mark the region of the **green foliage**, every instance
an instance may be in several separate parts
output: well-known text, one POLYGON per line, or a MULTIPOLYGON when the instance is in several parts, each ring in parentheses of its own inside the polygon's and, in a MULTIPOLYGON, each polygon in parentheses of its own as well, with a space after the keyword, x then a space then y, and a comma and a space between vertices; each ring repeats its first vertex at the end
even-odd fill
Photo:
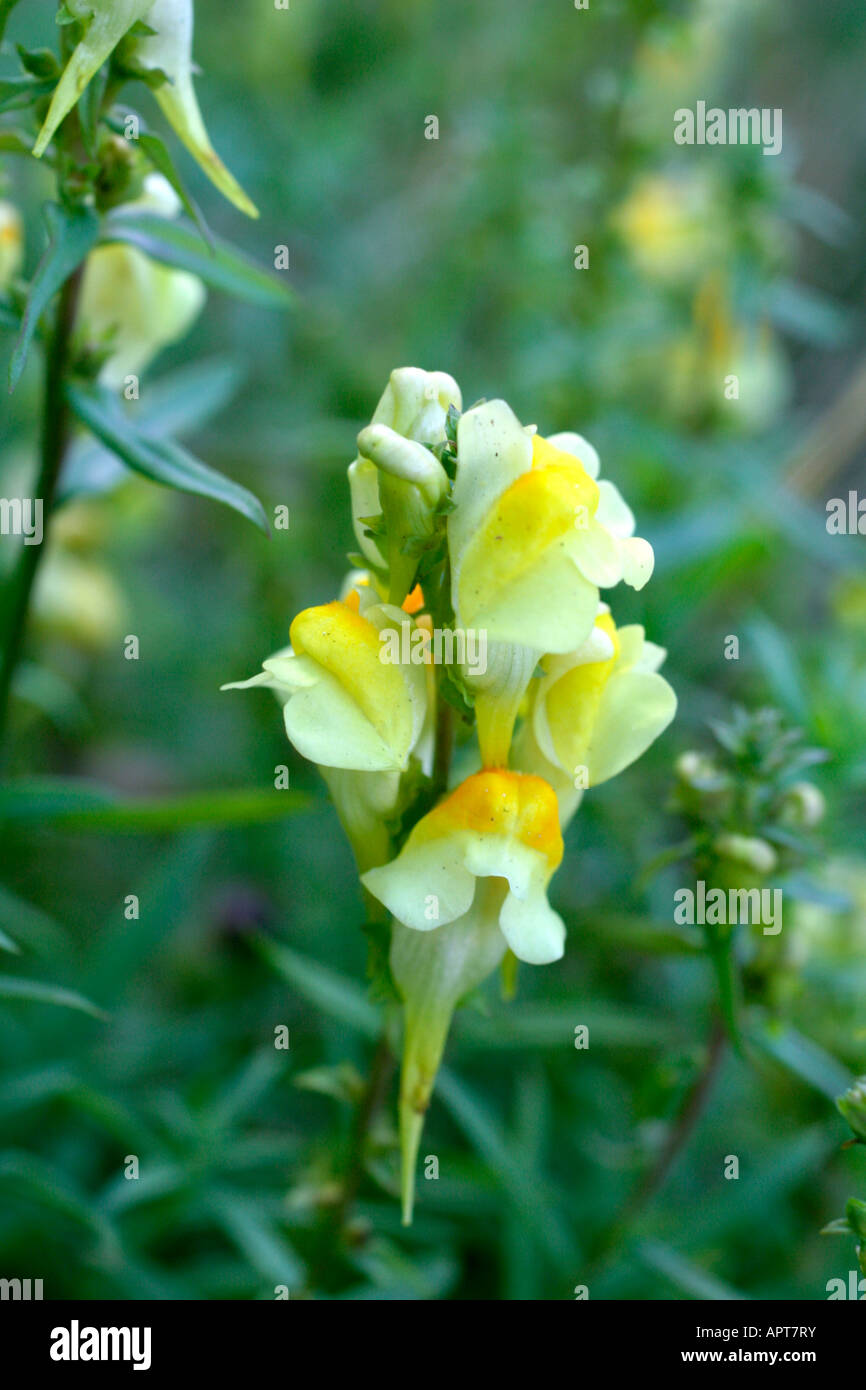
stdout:
POLYGON ((224 503, 249 519, 267 534, 268 524, 262 505, 249 490, 231 481, 197 459, 173 440, 152 436, 138 429, 111 392, 99 386, 70 383, 65 394, 76 417, 114 454, 135 471, 168 487, 205 496, 224 503))
MULTIPOLYGON (((74 439, 44 565, 65 577, 61 614, 38 594, 16 696, 0 809, 0 1026, 0 1274, 44 1277, 47 1297, 271 1299, 281 1283, 296 1299, 568 1299, 585 1283, 592 1299, 818 1298, 858 1260, 847 1203, 866 1200, 866 1153, 832 1103, 866 1067, 866 819, 866 602, 860 537, 828 537, 823 502, 859 486, 850 414, 812 435, 857 365, 866 243, 852 151, 845 141, 866 49, 863 15, 844 5, 831 17, 805 0, 725 6, 468 6, 458 0, 293 6, 285 13, 213 0, 214 23, 200 9, 196 56, 208 75, 209 113, 264 214, 242 230, 168 136, 142 83, 128 87, 214 231, 215 254, 190 224, 154 228, 146 215, 108 210, 99 235, 199 275, 217 291, 187 343, 166 350, 135 411, 74 439), (393 1085, 388 1078, 360 1154, 361 1176, 339 1239, 334 1231, 383 1012, 365 982, 364 902, 321 787, 284 742, 271 700, 237 701, 217 689, 286 642, 293 614, 336 593, 353 539, 341 504, 356 433, 396 362, 453 370, 472 396, 500 392, 545 431, 579 429, 631 499, 658 557, 653 585, 624 604, 669 651, 665 669, 681 700, 677 723, 641 765, 584 798, 551 899, 570 927, 566 959, 551 970, 522 969, 512 1004, 491 987, 460 1014, 424 1142, 440 1176, 420 1181, 416 1226, 399 1228, 393 1085), (706 1069, 719 994, 700 931, 673 923, 672 891, 695 880, 696 837, 787 829, 784 932, 760 954, 746 935, 735 952, 741 1051, 723 1046, 701 1114, 650 1194, 638 1202, 706 1069), (724 750, 726 817, 683 821, 677 757, 710 744, 733 708, 767 709, 830 760, 799 770, 824 791, 828 815, 814 834, 783 824, 773 738, 724 750), (697 170, 709 178, 716 244, 671 266, 641 263, 618 212, 646 175, 684 179, 697 170), (778 351, 798 409, 778 405, 751 427, 695 367, 707 358, 696 300, 722 332, 718 279, 727 315, 778 351), (291 528, 265 541, 256 527, 132 474, 117 453, 179 438, 215 472, 291 509, 291 528), (680 150, 671 145, 670 110, 716 91, 721 105, 770 88, 787 122, 780 161, 748 149, 680 150), (252 267, 271 265, 274 243, 289 244, 299 313, 287 316, 284 282, 252 267), (122 660, 125 633, 141 634, 141 661, 122 660), (114 622, 95 599, 109 589, 122 605, 114 622), (590 270, 573 269, 573 246, 590 244, 590 270), (440 141, 422 138, 428 110, 440 116, 440 141), (280 764, 291 766, 292 792, 272 785, 280 764), (76 563, 97 586, 76 599, 76 563), (787 158, 800 136, 809 156, 797 170, 787 158), (739 659, 723 659, 726 635, 740 636, 739 659), (723 1177, 729 1154, 740 1157, 739 1179, 723 1177), (123 916, 127 895, 139 897, 140 918, 123 916), (808 464, 791 483, 807 435, 808 464)), ((0 74, 4 194, 27 212, 26 272, 0 304, 1 348, 10 357, 41 248, 46 175, 24 158, 54 83, 24 71, 7 45, 0 74)), ((3 421, 0 496, 25 495, 34 457, 38 334, 3 421)), ((55 41, 49 6, 19 6, 7 28, 31 55, 55 41)), ((168 172, 146 125, 142 165, 168 172)))
POLYGON ((12 354, 9 371, 9 387, 11 392, 17 386, 26 363, 29 348, 41 317, 65 282, 80 266, 96 242, 99 231, 98 219, 90 208, 83 207, 67 208, 60 204, 48 203, 45 213, 49 231, 49 245, 35 273, 22 318, 20 333, 12 354))

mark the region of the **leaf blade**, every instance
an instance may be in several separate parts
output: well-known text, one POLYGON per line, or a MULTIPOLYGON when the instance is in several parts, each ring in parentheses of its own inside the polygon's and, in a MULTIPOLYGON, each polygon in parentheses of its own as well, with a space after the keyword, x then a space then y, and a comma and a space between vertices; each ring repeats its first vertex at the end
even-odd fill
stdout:
POLYGON ((93 209, 86 207, 67 208, 54 202, 46 205, 45 216, 49 231, 49 243, 38 266, 31 284, 18 338, 13 351, 9 369, 9 391, 13 392, 20 379, 39 320, 54 296, 85 259, 97 240, 99 232, 99 218, 93 209))
POLYGON ((303 794, 286 790, 246 788, 196 792, 179 796, 134 800, 121 798, 106 788, 73 780, 45 778, 13 780, 0 787, 0 823, 32 823, 61 824, 66 828, 149 833, 171 832, 206 825, 244 825, 276 820, 305 808, 309 801, 303 794))
POLYGON ((108 1016, 104 1011, 80 994, 61 986, 29 979, 2 975, 0 979, 0 999, 49 1004, 81 1012, 101 1021, 107 1020, 108 1016))
POLYGON ((167 220, 153 214, 124 212, 109 217, 103 225, 101 239, 103 243, 119 242, 136 247, 152 259, 196 275, 212 287, 264 307, 284 310, 295 301, 292 292, 228 244, 214 238, 212 252, 203 246, 197 233, 181 222, 167 220))
POLYGON ((80 422, 113 453, 133 470, 164 486, 220 502, 247 518, 267 535, 269 530, 263 506, 252 492, 202 462, 174 440, 141 432, 107 389, 94 384, 66 383, 66 396, 72 410, 80 422))

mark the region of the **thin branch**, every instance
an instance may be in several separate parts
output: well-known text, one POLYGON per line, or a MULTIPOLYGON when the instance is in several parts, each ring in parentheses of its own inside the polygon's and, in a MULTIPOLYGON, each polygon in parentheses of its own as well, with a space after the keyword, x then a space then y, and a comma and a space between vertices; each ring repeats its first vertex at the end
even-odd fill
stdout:
POLYGON ((45 365, 40 466, 35 495, 43 505, 43 532, 41 545, 23 545, 20 558, 10 581, 10 592, 0 665, 0 743, 5 734, 12 683, 24 638, 33 587, 46 542, 49 522, 57 486, 70 435, 70 421, 63 388, 68 362, 82 272, 80 267, 65 283, 59 294, 53 329, 49 338, 45 365))

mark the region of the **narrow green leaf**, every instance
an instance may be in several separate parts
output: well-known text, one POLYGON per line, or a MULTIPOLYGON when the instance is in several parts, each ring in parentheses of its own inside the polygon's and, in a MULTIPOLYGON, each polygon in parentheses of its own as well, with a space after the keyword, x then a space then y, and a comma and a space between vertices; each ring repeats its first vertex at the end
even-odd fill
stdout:
POLYGON ((509 1195, 532 1233, 557 1269, 571 1273, 580 1266, 575 1244, 556 1204, 556 1194, 538 1170, 529 1171, 514 1151, 510 1140, 493 1111, 447 1068, 442 1068, 437 1079, 435 1093, 447 1107, 456 1122, 495 1175, 497 1181, 509 1195))
POLYGON ((46 79, 35 79, 30 75, 0 80, 0 113, 27 108, 39 98, 48 94, 54 89, 55 81, 46 79))
POLYGON ((467 1009, 457 1016, 455 1032, 462 1044, 483 1050, 496 1049, 560 1048, 573 1044, 575 1018, 587 1025, 593 1038, 606 1047, 644 1048, 670 1045, 676 1036, 675 1027, 669 1019, 636 1010, 599 1003, 588 1006, 583 1002, 550 1000, 544 1003, 521 1003, 498 1007, 487 1017, 467 1009))
POLYGON ((150 213, 116 212, 104 222, 101 235, 102 242, 120 242, 134 246, 155 260, 195 274, 211 286, 242 299, 274 309, 285 309, 293 303, 293 294, 273 276, 259 268, 234 248, 215 240, 210 254, 195 231, 181 222, 172 222, 150 213))
MULTIPOLYGON (((244 375, 237 363, 226 357, 214 357, 176 368, 170 374, 148 382, 147 399, 141 418, 150 437, 180 436, 203 425, 232 399, 244 375)), ((126 476, 124 467, 115 454, 90 435, 81 434, 75 439, 65 461, 58 497, 59 503, 79 495, 100 495, 116 486, 126 476)))
POLYGON ((229 356, 207 358, 173 369, 171 373, 148 381, 146 425, 148 433, 161 436, 178 435, 200 428, 229 403, 235 395, 244 377, 243 367, 229 356))
POLYGON ((171 832, 197 826, 254 824, 278 819, 304 808, 309 799, 301 793, 267 788, 204 791, 171 797, 136 800, 123 799, 111 791, 93 784, 69 780, 45 778, 13 780, 0 786, 0 822, 39 822, 72 828, 150 833, 171 832))
POLYGON ((0 999, 20 1000, 37 1003, 45 1003, 82 1012, 101 1020, 106 1020, 108 1016, 105 1012, 76 992, 49 983, 9 976, 0 976, 0 999))
POLYGON ((55 295, 83 261, 96 242, 99 231, 99 218, 91 208, 80 206, 73 209, 54 203, 48 203, 44 212, 49 234, 49 244, 40 262, 31 285, 18 340, 13 351, 9 372, 10 392, 14 390, 23 371, 31 342, 41 316, 55 295))
POLYGON ((206 1202, 215 1221, 261 1276, 269 1282, 286 1284, 290 1289, 297 1287, 303 1280, 304 1268, 277 1228, 269 1219, 262 1206, 238 1191, 219 1187, 207 1193, 206 1202))
POLYGON ((847 1069, 834 1057, 813 1040, 798 1032, 795 1028, 767 1018, 749 1033, 749 1041, 758 1046, 807 1084, 833 1100, 851 1085, 852 1079, 847 1069))
POLYGON ((4 886, 0 884, 0 924, 12 932, 15 938, 28 950, 43 958, 50 958, 56 961, 68 954, 69 944, 66 934, 60 925, 47 913, 17 895, 4 886))
POLYGON ((256 942, 257 949, 274 971, 295 988, 298 992, 318 1009, 370 1038, 378 1038, 382 1029, 382 1018, 380 1012, 359 985, 322 964, 265 938, 259 938, 256 942))
POLYGON ((129 467, 154 481, 177 490, 208 497, 232 508, 268 534, 268 523, 261 503, 250 491, 206 465, 175 441, 144 433, 124 411, 120 403, 108 389, 94 384, 68 383, 66 389, 67 399, 77 418, 109 449, 129 467))
POLYGON ((819 1233, 823 1235, 842 1235, 850 1237, 853 1233, 851 1226, 846 1216, 834 1219, 822 1228, 819 1233))
POLYGON ((213 235, 198 206, 188 193, 165 144, 158 136, 148 132, 140 132, 137 142, 156 170, 167 180, 178 196, 184 209, 193 221, 210 249, 214 251, 214 240, 213 235))
POLYGON ((16 942, 0 928, 0 950, 4 950, 12 954, 21 954, 21 949, 16 942))
POLYGON ((0 43, 4 39, 7 24, 13 10, 17 4, 19 0, 0 0, 0 43))
POLYGON ((272 1046, 266 1051, 257 1051, 230 1080, 206 1114, 207 1127, 215 1132, 227 1131, 251 1110, 267 1092, 285 1069, 284 1059, 272 1046))
POLYGON ((693 1299, 714 1301, 719 1300, 731 1301, 746 1300, 748 1296, 713 1276, 667 1245, 657 1241, 641 1241, 635 1248, 639 1259, 651 1269, 667 1278, 672 1284, 693 1299))

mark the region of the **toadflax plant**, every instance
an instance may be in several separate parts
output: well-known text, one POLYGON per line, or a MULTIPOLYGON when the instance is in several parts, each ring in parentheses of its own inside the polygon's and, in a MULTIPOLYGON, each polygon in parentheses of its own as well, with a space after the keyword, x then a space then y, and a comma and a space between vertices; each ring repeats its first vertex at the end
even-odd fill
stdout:
MULTIPOLYGON (((22 279, 22 223, 16 206, 5 197, 0 204, 0 322, 17 334, 9 365, 9 390, 16 390, 36 344, 44 349, 40 461, 33 498, 14 499, 23 514, 39 516, 39 541, 63 499, 74 491, 66 470, 80 437, 89 435, 123 465, 165 486, 218 499, 268 531, 263 507, 248 490, 213 470, 170 437, 151 411, 140 378, 160 349, 182 337, 202 310, 207 285, 264 306, 285 307, 289 294, 237 251, 213 239, 178 172, 170 148, 124 100, 128 87, 149 88, 173 131, 221 193, 242 212, 256 218, 256 208, 212 147, 193 84, 193 0, 64 0, 56 8, 57 48, 19 49, 20 73, 0 80, 0 154, 38 159, 54 175, 54 194, 44 209, 47 243, 29 281, 22 279)), ((0 622, 0 728, 3 732, 43 546, 22 544, 4 591, 0 622)), ((0 0, 0 41, 15 18, 18 0, 0 0)), ((87 478, 85 491, 99 491, 99 482, 87 478)))
POLYGON ((414 1176, 422 1128, 455 1007, 500 966, 509 985, 519 960, 535 966, 556 962, 564 952, 565 924, 548 902, 548 886, 563 857, 563 832, 587 790, 629 767, 673 720, 677 698, 658 670, 665 655, 636 624, 619 628, 600 593, 623 581, 638 590, 653 573, 653 549, 634 534, 635 518, 612 482, 599 478, 599 459, 588 441, 571 432, 543 438, 502 400, 479 403, 462 414, 460 389, 448 374, 405 368, 394 371, 369 426, 361 431, 349 478, 358 554, 338 599, 299 613, 289 629, 290 645, 267 659, 259 675, 224 688, 269 687, 281 702, 288 739, 323 775, 353 850, 368 898, 387 912, 385 931, 390 980, 403 1008, 403 1050, 399 1108, 403 1220, 412 1219, 414 1176))

